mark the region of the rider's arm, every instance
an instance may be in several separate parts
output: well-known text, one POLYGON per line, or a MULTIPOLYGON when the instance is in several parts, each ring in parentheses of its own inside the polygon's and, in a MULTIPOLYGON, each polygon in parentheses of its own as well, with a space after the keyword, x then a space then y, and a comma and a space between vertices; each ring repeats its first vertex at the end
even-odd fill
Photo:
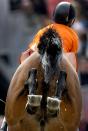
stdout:
POLYGON ((78 66, 77 61, 77 56, 76 56, 78 51, 78 47, 79 43, 78 45, 79 41, 77 34, 73 31, 72 34, 73 38, 72 36, 73 40, 72 38, 72 45, 70 50, 69 53, 66 53, 66 56, 71 63, 74 68, 75 66, 76 72, 78 69, 77 70, 78 66))
POLYGON ((73 37, 72 42, 71 52, 73 52, 77 53, 78 52, 79 44, 79 39, 76 33, 74 32, 73 31, 73 35, 72 39, 73 37))

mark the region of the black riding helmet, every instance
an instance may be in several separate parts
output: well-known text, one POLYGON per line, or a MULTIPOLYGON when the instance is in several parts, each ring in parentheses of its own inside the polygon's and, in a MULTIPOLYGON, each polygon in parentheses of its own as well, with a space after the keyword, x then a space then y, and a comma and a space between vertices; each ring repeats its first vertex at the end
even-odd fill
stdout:
POLYGON ((76 15, 75 9, 71 3, 67 2, 62 2, 58 4, 57 5, 54 11, 53 15, 53 19, 56 23, 60 24, 64 24, 65 25, 70 26, 74 23, 76 15))

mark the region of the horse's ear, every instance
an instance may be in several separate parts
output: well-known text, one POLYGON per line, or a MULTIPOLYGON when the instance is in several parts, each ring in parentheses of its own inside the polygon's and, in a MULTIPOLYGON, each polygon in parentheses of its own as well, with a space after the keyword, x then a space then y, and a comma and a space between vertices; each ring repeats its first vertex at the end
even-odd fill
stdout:
POLYGON ((44 52, 44 45, 39 43, 37 47, 38 49, 39 54, 41 54, 41 56, 44 52))

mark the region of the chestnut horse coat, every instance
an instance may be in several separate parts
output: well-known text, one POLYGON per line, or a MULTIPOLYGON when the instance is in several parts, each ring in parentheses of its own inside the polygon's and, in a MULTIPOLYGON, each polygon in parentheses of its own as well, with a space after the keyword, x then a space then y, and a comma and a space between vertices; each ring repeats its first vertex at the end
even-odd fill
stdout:
MULTIPOLYGON (((5 111, 5 115, 8 126, 8 131, 40 131, 40 123, 36 120, 35 115, 29 115, 25 109, 25 106, 27 102, 27 94, 28 96, 26 89, 24 88, 24 84, 28 77, 28 73, 32 68, 36 68, 38 71, 37 79, 38 81, 38 90, 37 94, 41 94, 41 82, 43 78, 43 71, 41 65, 39 52, 34 52, 31 56, 24 61, 17 69, 11 81, 7 96, 6 106, 5 111)), ((45 127, 45 131, 54 131, 52 130, 59 131, 77 131, 77 129, 79 126, 80 119, 81 115, 81 97, 80 86, 78 76, 76 72, 72 66, 63 54, 62 59, 60 65, 60 67, 61 69, 66 71, 67 75, 66 84, 66 90, 68 90, 64 93, 63 93, 61 102, 60 106, 60 110, 58 116, 55 118, 51 118, 48 123, 46 123, 45 127)), ((55 83, 56 79, 53 75, 53 78, 51 82, 50 81, 51 88, 49 94, 49 96, 54 96, 55 94, 55 83)))

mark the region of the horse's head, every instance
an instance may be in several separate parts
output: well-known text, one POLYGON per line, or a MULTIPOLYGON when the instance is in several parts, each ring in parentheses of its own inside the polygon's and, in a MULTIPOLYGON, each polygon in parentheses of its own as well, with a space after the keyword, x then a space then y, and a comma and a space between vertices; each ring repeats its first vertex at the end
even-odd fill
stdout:
MULTIPOLYGON (((36 77, 40 75, 39 71, 38 69, 36 73, 36 69, 32 69, 30 73, 29 82, 29 91, 28 102, 30 103, 31 107, 29 110, 30 113, 36 113, 37 106, 40 110, 38 111, 40 111, 38 116, 40 116, 40 124, 42 125, 46 122, 48 117, 53 117, 53 115, 56 116, 60 106, 60 101, 57 97, 55 93, 60 91, 57 91, 57 82, 59 74, 59 67, 58 65, 61 59, 62 53, 62 42, 60 37, 56 31, 54 29, 50 28, 49 30, 48 28, 40 38, 40 41, 38 45, 38 49, 40 56, 41 66, 38 68, 41 68, 42 66, 43 78, 42 83, 40 87, 41 89, 41 95, 37 93, 37 96, 36 94, 36 90, 35 86, 36 81, 36 77), (52 97, 52 92, 51 94, 49 93, 53 91, 49 91, 54 87, 55 88, 54 91, 53 95, 52 97), (52 81, 52 76, 54 79, 54 76, 57 76, 57 81, 55 78, 53 82, 52 81), (51 86, 52 84, 50 83, 54 83, 52 87, 51 89, 51 86), (37 76, 36 74, 37 72, 37 76), (58 73, 58 77, 57 75, 58 73)), ((39 85, 41 82, 37 84, 39 85)), ((39 88, 38 86, 37 91, 39 88)))
POLYGON ((51 77, 55 72, 56 71, 57 63, 58 62, 60 61, 62 54, 61 56, 62 52, 62 43, 61 39, 59 35, 56 31, 57 30, 55 30, 51 28, 50 28, 46 30, 42 36, 41 35, 40 41, 38 45, 38 50, 40 54, 42 66, 44 70, 45 74, 45 81, 48 83, 51 77))

